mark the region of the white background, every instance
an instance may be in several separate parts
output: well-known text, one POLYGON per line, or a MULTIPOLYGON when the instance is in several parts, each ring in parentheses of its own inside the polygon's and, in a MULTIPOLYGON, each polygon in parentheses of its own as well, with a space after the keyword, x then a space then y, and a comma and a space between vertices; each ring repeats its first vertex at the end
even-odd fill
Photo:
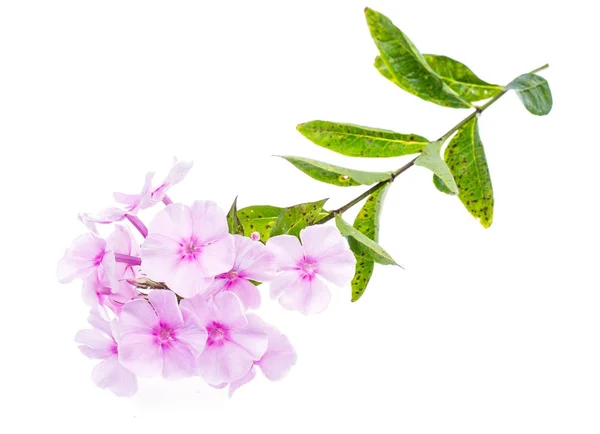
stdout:
POLYGON ((600 433, 600 334, 597 91, 597 15, 585 2, 511 1, 263 1, 5 1, 0 2, 0 178, 2 187, 0 236, 2 297, 0 337, 0 433, 61 432, 107 433, 206 432, 319 433, 323 432, 432 433, 600 433), (176 382, 144 380, 136 397, 122 400, 93 386, 89 376, 94 363, 80 354, 72 338, 86 323, 87 312, 77 284, 63 286, 56 282, 55 265, 73 238, 85 230, 75 219, 78 211, 94 212, 110 204, 112 191, 136 192, 147 170, 167 171, 173 156, 196 162, 188 179, 170 193, 174 200, 214 199, 227 208, 236 194, 241 206, 265 203, 283 206, 330 196, 333 209, 361 192, 363 188, 343 189, 315 182, 272 154, 300 155, 358 168, 394 170, 407 159, 353 160, 314 146, 294 130, 297 123, 318 119, 355 123, 437 138, 469 113, 424 102, 386 81, 371 65, 377 52, 366 27, 363 10, 367 5, 388 15, 424 53, 445 54, 467 63, 482 79, 502 84, 547 62, 552 67, 542 73, 550 82, 556 104, 549 117, 530 116, 513 93, 503 98, 481 117, 481 131, 492 175, 496 201, 494 224, 486 231, 464 210, 459 200, 437 193, 425 168, 413 168, 401 176, 389 191, 382 221, 381 243, 406 269, 379 267, 363 299, 350 304, 350 289, 335 289, 331 306, 319 316, 305 317, 265 298, 260 313, 290 336, 300 357, 287 379, 274 384, 261 379, 239 390, 232 400, 196 379, 176 382))

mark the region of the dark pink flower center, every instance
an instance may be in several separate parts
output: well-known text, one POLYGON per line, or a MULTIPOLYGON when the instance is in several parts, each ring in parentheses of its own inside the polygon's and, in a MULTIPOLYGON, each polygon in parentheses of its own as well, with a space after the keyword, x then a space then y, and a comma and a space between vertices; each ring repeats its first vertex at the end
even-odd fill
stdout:
POLYGON ((298 267, 302 274, 302 278, 307 279, 312 279, 318 271, 318 265, 316 261, 312 259, 306 257, 298 263, 298 267))
POLYGON ((228 340, 229 336, 229 328, 222 324, 217 322, 213 322, 206 326, 208 334, 207 345, 222 345, 225 340, 228 340))
POLYGON ((188 239, 180 241, 180 254, 182 260, 187 260, 191 261, 195 260, 200 254, 202 250, 202 246, 200 242, 195 238, 197 237, 193 236, 188 239))
POLYGON ((102 251, 98 253, 94 259, 94 264, 95 266, 99 266, 102 262, 103 259, 105 255, 105 251, 103 249, 102 251))
POLYGON ((238 272, 234 270, 230 270, 226 275, 226 278, 231 281, 232 281, 238 278, 238 272))
POLYGON ((169 346, 175 339, 175 332, 172 328, 162 325, 153 332, 155 336, 157 344, 163 346, 169 346))

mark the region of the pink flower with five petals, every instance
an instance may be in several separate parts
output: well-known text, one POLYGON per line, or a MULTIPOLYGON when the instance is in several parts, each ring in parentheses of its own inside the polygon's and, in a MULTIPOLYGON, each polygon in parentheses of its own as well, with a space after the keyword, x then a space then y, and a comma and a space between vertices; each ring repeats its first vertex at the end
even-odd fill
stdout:
POLYGON ((181 308, 197 318, 200 323, 204 325, 208 333, 208 337, 205 349, 198 359, 198 374, 209 384, 215 386, 236 381, 245 376, 252 367, 255 361, 260 359, 265 353, 268 343, 268 336, 257 321, 252 321, 253 314, 246 316, 239 298, 231 292, 225 291, 208 300, 199 295, 195 297, 181 301, 181 308))
POLYGON ((152 290, 148 296, 149 302, 142 300, 134 300, 129 302, 124 306, 119 319, 118 329, 121 337, 119 344, 119 361, 136 375, 143 376, 151 376, 160 375, 170 379, 186 377, 196 375, 197 367, 197 359, 205 347, 207 336, 207 330, 197 320, 194 316, 183 314, 178 305, 176 296, 173 292, 166 290, 152 290))
POLYGON ((204 294, 212 283, 215 276, 230 271, 235 261, 234 242, 233 238, 229 233, 224 211, 211 201, 197 201, 190 207, 174 202, 157 214, 149 227, 149 233, 141 247, 142 267, 145 274, 155 281, 165 282, 169 288, 183 297, 192 297, 198 294, 204 294))
POLYGON ((349 285, 354 275, 356 260, 345 239, 336 228, 331 226, 315 225, 303 229, 300 233, 301 244, 297 237, 286 235, 274 236, 268 240, 267 245, 274 253, 281 272, 271 281, 270 288, 271 297, 278 300, 283 307, 292 310, 297 310, 305 314, 311 314, 321 312, 328 306, 331 297, 330 292, 324 281, 325 280, 339 286, 349 285))
POLYGON ((235 260, 232 269, 225 273, 218 275, 208 290, 210 294, 215 295, 220 292, 225 291, 230 291, 236 294, 246 309, 257 309, 260 305, 260 293, 258 289, 249 279, 260 282, 266 282, 270 280, 275 276, 276 268, 275 256, 262 243, 254 241, 252 239, 238 235, 234 235, 235 255, 235 260))

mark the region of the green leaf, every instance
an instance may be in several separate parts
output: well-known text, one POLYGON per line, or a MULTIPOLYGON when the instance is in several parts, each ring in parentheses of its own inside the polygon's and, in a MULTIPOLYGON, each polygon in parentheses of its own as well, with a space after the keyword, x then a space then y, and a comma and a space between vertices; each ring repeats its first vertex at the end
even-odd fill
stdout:
POLYGON ((553 104, 552 96, 548 82, 543 78, 535 74, 528 73, 520 76, 507 85, 507 89, 515 90, 518 96, 528 111, 535 115, 541 116, 546 115, 550 112, 553 104))
POLYGON ((345 186, 370 185, 387 180, 391 177, 391 172, 369 172, 349 169, 310 159, 301 157, 289 156, 280 156, 300 170, 314 179, 322 182, 339 186, 345 186))
POLYGON ((446 148, 444 157, 453 174, 459 189, 458 197, 470 213, 487 229, 492 223, 494 202, 492 185, 484 149, 479 135, 477 118, 474 118, 460 129, 454 136, 446 148))
POLYGON ((464 64, 449 57, 437 55, 426 55, 423 56, 431 68, 441 77, 443 81, 461 97, 467 101, 474 102, 490 98, 497 95, 503 91, 503 87, 498 85, 488 83, 482 80, 478 77, 464 64))
POLYGON ((421 54, 407 36, 402 32, 385 16, 371 9, 367 8, 365 12, 371 35, 379 50, 381 59, 387 72, 386 77, 403 89, 425 100, 444 106, 458 108, 468 108, 472 105, 463 99, 442 80, 432 69, 421 54))
POLYGON ((238 210, 237 214, 243 226, 245 236, 249 236, 254 232, 258 232, 260 235, 260 241, 265 242, 269 239, 271 230, 277 219, 283 210, 283 208, 267 205, 257 205, 248 207, 238 210))
POLYGON ((350 247, 355 254, 362 255, 364 252, 364 257, 384 265, 398 265, 388 253, 376 242, 369 238, 352 226, 345 222, 338 213, 335 218, 337 227, 343 236, 347 237, 350 247))
POLYGON ((423 151, 421 155, 416 159, 414 164, 420 166, 424 167, 432 171, 436 175, 437 175, 450 192, 452 194, 458 194, 458 188, 451 172, 448 166, 440 156, 440 152, 443 142, 441 141, 436 141, 430 143, 423 151))
POLYGON ((272 227, 270 236, 274 236, 286 234, 298 236, 301 230, 317 221, 323 209, 323 206, 328 199, 324 199, 319 201, 300 204, 283 209, 272 227))
POLYGON ((438 176, 434 174, 433 177, 433 182, 436 188, 440 191, 446 194, 450 195, 454 195, 454 194, 438 176))
MULTIPOLYGON (((376 242, 378 241, 379 231, 379 222, 383 201, 389 185, 386 186, 376 191, 368 198, 358 214, 354 222, 353 227, 368 238, 376 242)), ((374 261, 367 258, 365 252, 355 253, 356 263, 355 274, 351 283, 352 289, 352 302, 357 301, 364 293, 372 275, 374 267, 374 261)))
POLYGON ((232 205, 226 217, 230 234, 240 235, 244 235, 244 228, 238 216, 237 211, 237 196, 234 200, 232 205))
POLYGON ((429 142, 426 138, 413 134, 402 134, 387 130, 366 127, 350 124, 336 123, 317 120, 298 125, 297 130, 315 144, 345 156, 371 158, 384 158, 402 156, 420 152, 429 142))

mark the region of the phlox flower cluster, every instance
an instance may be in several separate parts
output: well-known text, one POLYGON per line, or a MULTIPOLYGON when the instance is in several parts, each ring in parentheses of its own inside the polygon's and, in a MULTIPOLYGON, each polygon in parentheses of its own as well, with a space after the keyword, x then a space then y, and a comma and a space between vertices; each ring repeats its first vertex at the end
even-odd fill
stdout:
POLYGON ((131 396, 138 390, 137 377, 161 376, 168 379, 199 377, 215 388, 229 388, 229 395, 255 377, 258 368, 268 380, 280 380, 296 362, 296 353, 287 337, 253 312, 261 306, 261 295, 266 291, 286 309, 299 311, 306 315, 321 312, 330 302, 330 292, 326 282, 341 286, 349 284, 354 272, 355 260, 346 241, 335 227, 320 225, 311 226, 301 230, 299 238, 289 235, 276 236, 263 243, 258 233, 247 236, 229 234, 226 213, 212 201, 200 200, 188 205, 172 201, 167 194, 170 189, 185 178, 192 164, 176 161, 164 181, 157 187, 152 187, 153 173, 148 173, 140 194, 115 193, 114 198, 121 205, 108 208, 97 214, 81 214, 79 218, 89 231, 74 240, 58 264, 57 273, 60 283, 82 280, 82 297, 90 309, 89 320, 91 328, 78 332, 75 339, 83 355, 100 361, 93 370, 92 377, 95 384, 120 396, 131 396), (161 207, 147 227, 137 215, 140 211, 155 206, 161 207), (105 239, 99 235, 98 225, 112 225, 112 231, 105 239), (140 234, 133 234, 129 224, 140 234))

